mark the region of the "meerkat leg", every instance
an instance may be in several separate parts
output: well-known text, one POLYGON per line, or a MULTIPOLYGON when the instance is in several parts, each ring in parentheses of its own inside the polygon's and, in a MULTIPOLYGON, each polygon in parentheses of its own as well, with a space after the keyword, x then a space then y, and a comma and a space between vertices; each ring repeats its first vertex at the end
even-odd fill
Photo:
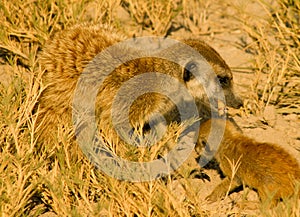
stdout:
POLYGON ((278 203, 280 201, 278 197, 277 195, 276 197, 276 191, 274 192, 267 191, 266 189, 258 189, 258 194, 261 202, 263 206, 268 208, 275 207, 278 203))
POLYGON ((236 202, 238 203, 236 205, 241 209, 246 210, 244 209, 249 210, 256 210, 260 208, 260 204, 259 201, 244 201, 240 202, 236 202))
POLYGON ((226 177, 213 191, 210 195, 206 197, 206 200, 213 202, 214 202, 220 199, 225 196, 227 192, 229 192, 233 190, 237 187, 241 185, 241 183, 236 179, 231 180, 229 177, 226 177))

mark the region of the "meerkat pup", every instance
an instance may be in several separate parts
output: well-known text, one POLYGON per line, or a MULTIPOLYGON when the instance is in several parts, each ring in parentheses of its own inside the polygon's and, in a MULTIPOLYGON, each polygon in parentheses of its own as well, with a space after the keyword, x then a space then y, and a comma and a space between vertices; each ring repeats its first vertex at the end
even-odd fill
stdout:
POLYGON ((273 206, 281 199, 288 198, 294 194, 299 194, 300 192, 296 192, 296 183, 300 181, 300 168, 299 163, 294 157, 281 147, 275 144, 258 142, 242 134, 233 123, 227 120, 217 119, 211 119, 201 124, 196 150, 199 154, 205 145, 205 150, 209 152, 214 148, 207 143, 209 134, 211 133, 212 122, 215 123, 214 128, 216 132, 223 127, 225 127, 224 135, 221 142, 215 151, 214 157, 219 164, 221 170, 226 177, 213 191, 207 198, 210 201, 215 201, 223 197, 227 193, 244 184, 256 190, 262 202, 268 201, 270 198, 273 206))

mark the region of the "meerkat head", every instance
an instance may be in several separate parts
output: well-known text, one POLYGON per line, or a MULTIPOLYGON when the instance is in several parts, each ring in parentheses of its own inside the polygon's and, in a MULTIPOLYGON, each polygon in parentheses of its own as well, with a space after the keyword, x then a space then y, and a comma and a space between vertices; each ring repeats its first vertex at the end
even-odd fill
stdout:
POLYGON ((183 42, 190 46, 202 55, 212 68, 223 90, 226 102, 226 105, 230 107, 237 108, 241 107, 243 103, 242 99, 236 94, 234 90, 233 77, 231 70, 223 58, 210 46, 204 42, 200 40, 194 39, 188 39, 183 42))
POLYGON ((218 100, 222 100, 221 92, 222 88, 216 75, 212 69, 211 66, 207 64, 201 60, 191 60, 186 63, 183 69, 182 73, 182 77, 185 84, 187 88, 193 96, 199 108, 205 105, 211 109, 217 109, 218 105, 218 100))
POLYGON ((236 124, 236 123, 229 119, 216 118, 212 118, 200 124, 198 139, 196 144, 195 149, 198 154, 202 154, 204 147, 207 152, 211 152, 214 148, 208 141, 210 136, 215 137, 215 135, 223 133, 223 138, 226 137, 233 137, 241 135, 242 131, 240 129, 236 124))
POLYGON ((214 139, 215 138, 221 134, 222 135, 226 129, 227 124, 226 120, 220 119, 210 119, 200 124, 199 134, 198 135, 197 141, 195 147, 195 151, 200 155, 209 155, 216 152, 220 144, 215 142, 214 139))
MULTIPOLYGON (((218 112, 218 94, 224 93, 223 99, 229 99, 227 105, 235 107, 240 104, 234 94, 232 82, 232 74, 229 67, 216 51, 206 44, 199 40, 187 40, 182 43, 173 42, 158 52, 153 57, 149 56, 142 57, 126 63, 118 68, 115 72, 111 74, 109 82, 105 88, 109 86, 117 87, 122 87, 122 96, 132 96, 132 94, 140 93, 131 104, 129 111, 129 121, 133 127, 142 129, 142 132, 148 131, 152 123, 161 122, 161 117, 164 117, 168 126, 172 122, 181 122, 182 118, 180 106, 185 110, 189 109, 187 101, 193 101, 197 108, 199 117, 209 118, 213 112, 218 112), (154 113, 162 114, 157 120, 152 121, 154 113), (129 84, 128 89, 124 88, 123 82, 129 84), (188 91, 191 97, 187 97, 184 91, 188 91)), ((120 105, 122 108, 122 102, 127 101, 127 97, 120 99, 120 105)), ((139 51, 133 48, 133 53, 139 51)), ((160 47, 158 42, 156 47, 160 47)), ((115 109, 118 111, 123 109, 115 109)))

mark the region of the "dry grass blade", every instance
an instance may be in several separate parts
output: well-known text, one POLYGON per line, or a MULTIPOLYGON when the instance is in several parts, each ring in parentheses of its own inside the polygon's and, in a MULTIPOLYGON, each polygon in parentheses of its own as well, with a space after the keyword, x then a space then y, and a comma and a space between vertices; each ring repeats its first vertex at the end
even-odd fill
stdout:
POLYGON ((253 86, 253 90, 258 95, 252 100, 257 101, 252 103, 257 105, 253 107, 253 112, 262 112, 266 106, 270 104, 274 104, 278 106, 278 112, 289 114, 294 113, 299 114, 299 101, 292 101, 295 97, 299 96, 299 91, 300 86, 299 79, 300 74, 299 55, 299 34, 300 30, 299 23, 300 10, 299 9, 299 1, 281 1, 275 8, 262 0, 260 4, 265 11, 268 17, 267 21, 250 15, 244 25, 245 30, 252 37, 255 44, 252 44, 257 53, 256 58, 256 69, 255 71, 257 79, 253 86), (263 84, 261 79, 266 77, 267 81, 263 84))

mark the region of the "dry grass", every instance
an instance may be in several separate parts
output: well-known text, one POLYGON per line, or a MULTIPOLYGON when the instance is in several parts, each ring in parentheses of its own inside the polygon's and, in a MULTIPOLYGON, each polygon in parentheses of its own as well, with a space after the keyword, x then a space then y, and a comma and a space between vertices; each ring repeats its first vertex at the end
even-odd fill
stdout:
MULTIPOLYGON (((186 198, 180 201, 177 190, 172 187, 175 181, 169 178, 146 183, 132 183, 115 180, 97 171, 83 155, 78 147, 69 136, 70 129, 62 129, 53 144, 38 144, 35 133, 37 131, 36 118, 38 114, 36 107, 43 85, 41 79, 42 72, 37 61, 38 53, 49 38, 57 31, 81 22, 106 23, 117 27, 120 25, 115 13, 120 4, 128 11, 138 30, 145 29, 154 34, 165 35, 175 30, 178 23, 194 34, 209 34, 208 19, 209 7, 214 2, 200 1, 138 1, 132 0, 115 2, 108 0, 91 1, 61 0, 52 1, 32 0, 1 0, 0 5, 0 60, 2 73, 6 79, 0 82, 0 212, 2 216, 36 216, 48 212, 53 212, 60 216, 131 216, 212 216, 213 212, 203 210, 197 194, 189 189, 194 188, 188 180, 181 180, 186 198)), ((299 31, 300 1, 283 0, 274 11, 268 4, 261 2, 269 16, 269 20, 259 20, 255 23, 240 20, 240 25, 253 39, 253 43, 247 48, 255 52, 256 58, 253 68, 258 79, 253 85, 253 93, 247 105, 248 112, 258 112, 269 104, 275 104, 282 113, 299 113, 299 78, 300 66, 299 55, 299 31), (267 75, 267 82, 262 84, 258 78, 267 75)), ((276 211, 262 211, 263 216, 299 216, 300 210, 299 203, 287 202, 278 207, 276 211)))
POLYGON ((259 113, 268 105, 275 105, 278 107, 277 112, 287 114, 300 113, 300 105, 298 100, 296 100, 300 93, 300 58, 299 60, 300 52, 299 50, 300 40, 299 36, 300 32, 300 2, 296 0, 294 1, 283 0, 278 2, 276 6, 270 5, 264 1, 258 1, 262 9, 267 15, 267 19, 256 16, 252 14, 243 13, 241 22, 245 30, 254 41, 245 48, 256 56, 253 68, 255 74, 256 80, 252 85, 253 94, 249 101, 248 107, 252 112, 259 113))
POLYGON ((160 35, 165 33, 171 25, 171 22, 177 14, 179 10, 178 6, 175 2, 169 1, 155 1, 147 0, 143 1, 133 0, 129 0, 127 1, 123 1, 122 4, 134 19, 136 23, 140 25, 143 29, 149 29, 152 33, 160 35))

